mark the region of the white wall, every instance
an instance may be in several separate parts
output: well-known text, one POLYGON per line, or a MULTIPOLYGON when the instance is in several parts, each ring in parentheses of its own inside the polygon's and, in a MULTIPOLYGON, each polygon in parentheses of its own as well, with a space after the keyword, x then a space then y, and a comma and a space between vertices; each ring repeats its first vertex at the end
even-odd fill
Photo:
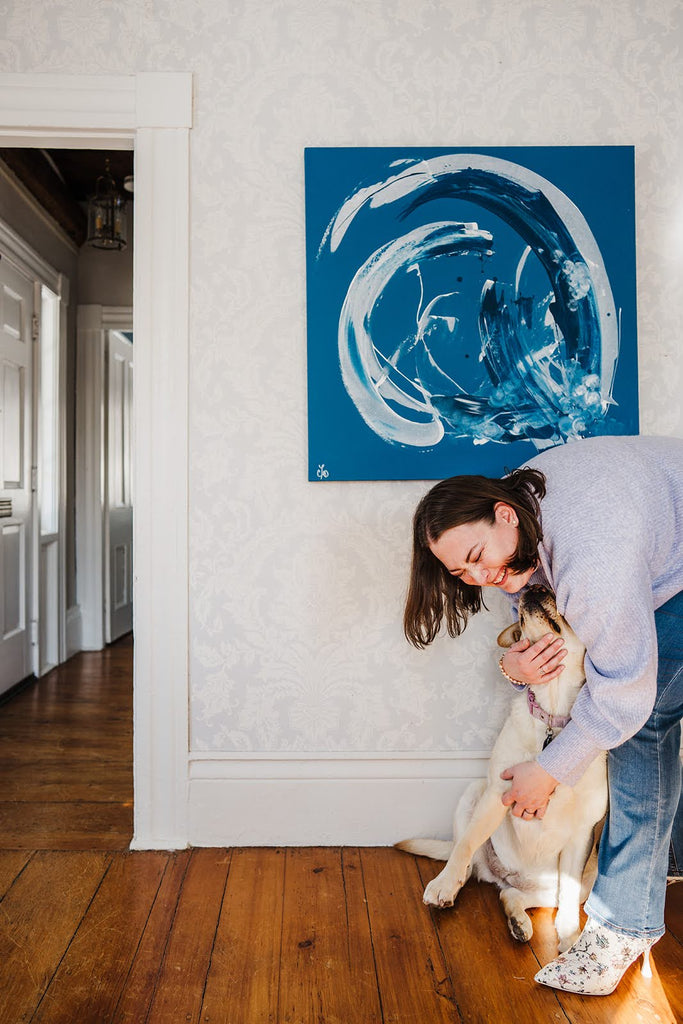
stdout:
POLYGON ((413 506, 425 487, 419 483, 306 483, 303 148, 307 145, 473 145, 636 144, 641 429, 683 435, 683 347, 680 342, 683 217, 681 6, 677 0, 654 0, 645 12, 635 0, 519 1, 337 0, 166 0, 150 6, 134 0, 95 6, 84 0, 13 0, 2 47, 5 70, 124 73, 136 70, 191 70, 195 76, 195 127, 192 133, 191 354, 190 398, 191 556, 192 837, 195 842, 388 842, 407 831, 447 830, 453 786, 478 770, 501 716, 506 691, 496 672, 493 639, 505 613, 481 617, 460 641, 440 641, 424 654, 410 650, 399 631, 413 506))
POLYGON ((133 307, 133 301, 133 217, 132 204, 128 202, 128 244, 124 251, 106 251, 87 246, 80 250, 78 265, 78 287, 79 303, 121 307, 133 307))

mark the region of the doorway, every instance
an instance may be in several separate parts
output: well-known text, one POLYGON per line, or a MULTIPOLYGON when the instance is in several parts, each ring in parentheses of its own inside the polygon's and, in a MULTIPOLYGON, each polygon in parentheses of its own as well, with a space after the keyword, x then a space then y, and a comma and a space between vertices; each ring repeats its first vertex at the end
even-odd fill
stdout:
POLYGON ((134 198, 133 149, 97 150, 10 147, 0 149, 0 215, 8 221, 0 239, 0 392, 0 472, 5 515, 0 532, 0 692, 31 674, 42 676, 81 649, 98 650, 132 629, 132 486, 133 258, 132 247, 134 198), (76 330, 76 303, 99 311, 96 331, 76 330), (115 205, 116 220, 107 216, 115 205))
POLYGON ((135 420, 136 448, 134 537, 136 554, 134 586, 136 643, 134 660, 135 770, 135 849, 186 847, 188 832, 188 487, 189 139, 192 122, 192 78, 190 74, 145 72, 127 76, 0 74, 0 135, 4 145, 110 148, 115 140, 132 140, 135 145, 136 200, 140 211, 135 224, 135 333, 136 355, 135 420))

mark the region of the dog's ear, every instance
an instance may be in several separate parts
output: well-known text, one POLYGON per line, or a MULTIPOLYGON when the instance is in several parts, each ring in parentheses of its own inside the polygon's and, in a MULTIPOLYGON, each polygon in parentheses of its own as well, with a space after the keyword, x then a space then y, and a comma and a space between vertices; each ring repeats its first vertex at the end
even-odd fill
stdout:
POLYGON ((520 626, 518 622, 516 622, 509 626, 498 635, 497 642, 500 647, 508 648, 521 639, 522 635, 520 626))

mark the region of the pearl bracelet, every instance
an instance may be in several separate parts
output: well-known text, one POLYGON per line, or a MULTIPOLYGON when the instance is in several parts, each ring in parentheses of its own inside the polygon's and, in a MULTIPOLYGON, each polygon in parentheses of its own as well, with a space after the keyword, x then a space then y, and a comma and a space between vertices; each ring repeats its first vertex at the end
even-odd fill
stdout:
POLYGON ((509 673, 504 669, 503 661, 505 654, 500 657, 498 664, 500 670, 502 674, 508 681, 516 686, 524 686, 525 684, 509 675, 509 673))

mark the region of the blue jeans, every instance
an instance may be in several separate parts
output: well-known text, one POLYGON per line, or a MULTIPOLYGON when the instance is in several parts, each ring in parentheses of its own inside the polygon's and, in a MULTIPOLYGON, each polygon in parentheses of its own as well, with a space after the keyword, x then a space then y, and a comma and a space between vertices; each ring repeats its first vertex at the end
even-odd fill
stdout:
POLYGON ((659 937, 664 931, 664 906, 670 854, 679 871, 683 866, 683 805, 679 808, 681 796, 680 721, 683 716, 683 591, 655 612, 658 646, 657 698, 650 718, 638 733, 619 747, 608 752, 609 812, 599 847, 598 876, 585 908, 590 917, 623 933, 640 937, 659 937))

